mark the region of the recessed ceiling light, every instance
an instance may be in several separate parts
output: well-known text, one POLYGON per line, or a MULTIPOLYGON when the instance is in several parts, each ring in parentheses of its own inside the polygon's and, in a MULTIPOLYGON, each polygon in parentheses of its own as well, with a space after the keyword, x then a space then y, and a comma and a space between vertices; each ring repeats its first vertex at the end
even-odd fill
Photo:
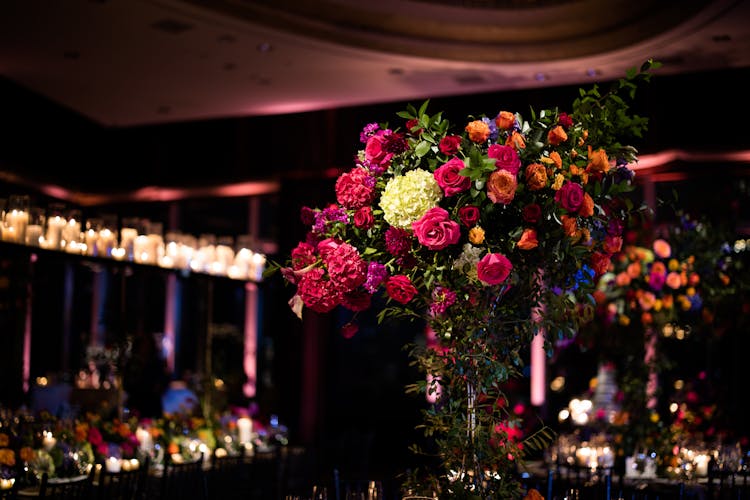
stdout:
POLYGON ((601 75, 601 71, 597 69, 593 68, 588 68, 586 71, 586 75, 589 77, 595 77, 601 75))
POLYGON ((538 81, 545 81, 549 80, 549 77, 545 73, 539 72, 535 74, 534 78, 538 81))
POLYGON ((389 74, 394 75, 400 75, 404 74, 404 72, 403 68, 393 67, 395 68, 390 68, 388 71, 389 74))
POLYGON ((271 51, 273 48, 271 44, 267 42, 261 42, 256 46, 256 50, 260 52, 266 53, 271 51))

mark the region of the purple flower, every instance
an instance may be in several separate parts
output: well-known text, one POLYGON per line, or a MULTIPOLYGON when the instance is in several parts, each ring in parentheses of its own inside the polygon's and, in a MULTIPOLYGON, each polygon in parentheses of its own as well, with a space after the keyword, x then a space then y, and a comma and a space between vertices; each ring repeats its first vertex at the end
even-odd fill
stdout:
POLYGON ((366 281, 363 286, 368 292, 372 294, 376 292, 378 287, 387 276, 387 271, 386 266, 378 262, 372 261, 368 265, 366 281))
POLYGON ((368 123, 363 129, 360 134, 360 140, 362 143, 366 143, 368 138, 376 133, 379 128, 379 123, 368 123))

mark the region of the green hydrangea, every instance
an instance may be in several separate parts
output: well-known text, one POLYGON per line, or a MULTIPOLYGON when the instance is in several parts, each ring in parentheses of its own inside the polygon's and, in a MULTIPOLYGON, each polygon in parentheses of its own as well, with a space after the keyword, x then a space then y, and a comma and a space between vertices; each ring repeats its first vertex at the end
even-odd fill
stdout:
POLYGON ((414 169, 401 176, 396 176, 389 180, 382 193, 379 205, 383 211, 385 220, 391 225, 403 229, 410 229, 412 223, 422 217, 426 211, 438 205, 442 197, 442 191, 432 173, 421 169, 414 169))

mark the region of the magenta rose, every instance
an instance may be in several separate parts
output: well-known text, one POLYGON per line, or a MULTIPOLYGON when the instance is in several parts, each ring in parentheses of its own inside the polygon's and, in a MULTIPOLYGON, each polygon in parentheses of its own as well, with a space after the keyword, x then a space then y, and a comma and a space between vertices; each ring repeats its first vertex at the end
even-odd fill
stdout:
POLYGON ((582 186, 575 182, 565 182, 555 195, 555 201, 569 212, 574 213, 578 212, 582 205, 584 200, 584 192, 582 186))
POLYGON ((305 226, 309 226, 313 224, 315 220, 315 212, 311 207, 303 206, 300 210, 300 220, 305 226))
POLYGON ((442 138, 439 144, 439 149, 443 154, 451 156, 456 154, 460 150, 461 140, 460 136, 453 135, 449 135, 442 138))
POLYGON ((461 207, 458 212, 458 216, 462 224, 467 227, 474 227, 479 220, 480 216, 480 212, 478 207, 471 205, 466 205, 468 206, 461 207))
POLYGON ((355 227, 366 230, 371 228, 374 224, 375 220, 370 206, 365 206, 357 210, 353 216, 353 220, 355 227))
POLYGON ((479 279, 487 284, 494 285, 500 284, 506 280, 513 268, 512 264, 508 258, 501 254, 497 253, 488 253, 477 264, 477 274, 479 279))
POLYGON ((354 210, 371 204, 374 199, 375 193, 375 179, 363 167, 357 167, 341 175, 337 180, 335 186, 336 197, 340 205, 347 209, 354 210))
POLYGON ((449 214, 446 210, 440 207, 435 207, 430 209, 418 220, 412 223, 412 229, 419 242, 431 250, 441 250, 452 244, 458 243, 460 236, 460 226, 454 221, 450 219, 449 214))
POLYGON ((399 303, 405 304, 411 301, 416 294, 418 292, 407 275, 396 275, 388 278, 386 282, 385 287, 388 296, 399 303))
POLYGON ((465 166, 463 160, 454 157, 443 165, 436 169, 433 175, 438 184, 441 188, 446 196, 451 196, 460 193, 469 189, 471 185, 470 178, 459 173, 465 166))
POLYGON ((347 293, 365 282, 367 274, 367 264, 362 258, 356 248, 347 243, 342 243, 334 249, 326 254, 323 260, 327 268, 331 283, 341 293, 347 293))
POLYGON ((496 160, 495 164, 498 169, 502 169, 516 175, 520 169, 521 165, 521 161, 515 148, 511 146, 496 144, 492 144, 488 150, 488 157, 496 160))
POLYGON ((393 155, 393 154, 386 151, 383 144, 384 141, 383 136, 385 131, 381 130, 368 138, 365 148, 365 157, 371 164, 384 167, 388 166, 393 155))

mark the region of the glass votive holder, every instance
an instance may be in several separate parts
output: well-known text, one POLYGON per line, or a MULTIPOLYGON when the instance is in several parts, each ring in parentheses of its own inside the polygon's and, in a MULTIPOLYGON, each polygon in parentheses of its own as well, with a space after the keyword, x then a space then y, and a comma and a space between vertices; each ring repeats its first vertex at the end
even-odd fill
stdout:
POLYGON ((66 209, 65 205, 61 203, 50 203, 47 208, 46 223, 46 229, 42 246, 45 248, 53 250, 59 250, 63 248, 63 240, 62 233, 67 224, 66 209))
POLYGON ((85 248, 82 238, 82 215, 80 209, 69 209, 66 215, 66 224, 63 228, 62 233, 62 245, 66 252, 73 253, 82 253, 85 248))
POLYGON ((3 240, 16 243, 25 243, 25 235, 29 217, 30 199, 28 195, 16 195, 9 196, 7 205, 3 219, 3 240))
POLYGON ((140 230, 141 226, 140 219, 136 217, 123 217, 121 222, 119 246, 124 251, 124 260, 133 261, 135 260, 135 254, 134 243, 137 237, 141 234, 140 230))
POLYGON ((102 219, 97 217, 91 217, 86 220, 84 235, 84 240, 86 247, 85 255, 98 256, 98 245, 99 233, 103 224, 102 219))
POLYGON ((117 215, 105 214, 100 216, 102 222, 99 231, 97 242, 97 255, 103 257, 112 257, 112 252, 117 246, 117 215))
POLYGON ((25 242, 26 245, 35 247, 39 247, 44 238, 44 231, 46 220, 46 213, 43 207, 33 206, 29 208, 29 215, 28 224, 26 229, 25 242))

